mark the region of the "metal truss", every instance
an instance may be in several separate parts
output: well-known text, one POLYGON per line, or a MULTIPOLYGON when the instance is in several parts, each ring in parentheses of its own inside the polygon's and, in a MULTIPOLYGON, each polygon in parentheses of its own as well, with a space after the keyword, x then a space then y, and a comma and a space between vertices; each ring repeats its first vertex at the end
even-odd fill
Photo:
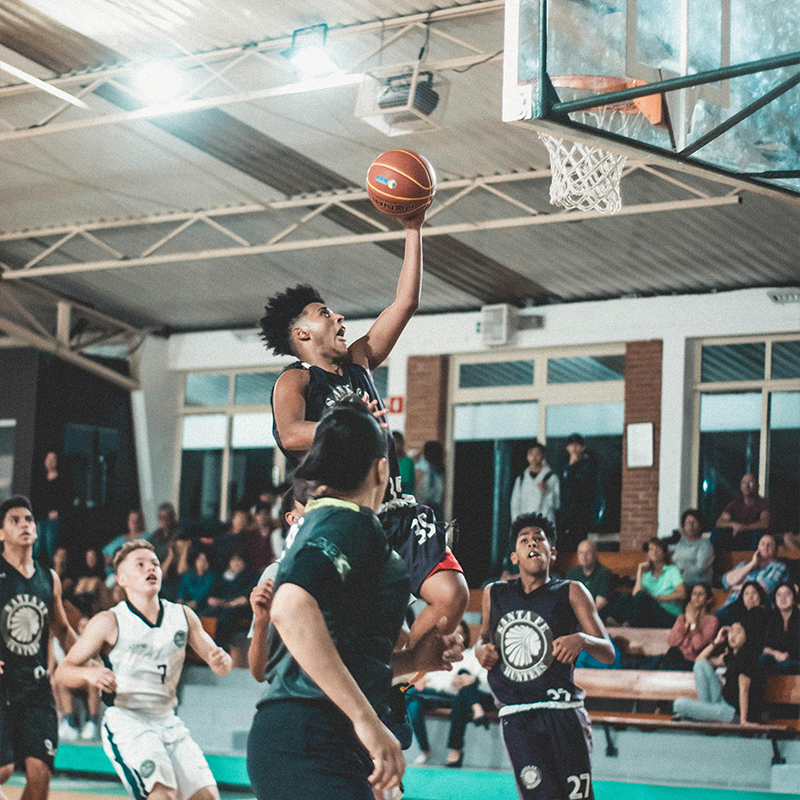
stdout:
MULTIPOLYGON (((269 204, 218 208, 129 219, 53 227, 0 234, 0 268, 3 282, 39 277, 206 260, 400 240, 406 235, 402 230, 394 230, 361 210, 367 192, 355 189, 286 199, 269 204), (290 210, 309 210, 266 241, 251 242, 225 224, 226 217, 241 217, 290 210), (331 236, 310 236, 302 229, 316 217, 334 206, 357 217, 373 228, 372 232, 331 236), (104 231, 160 226, 174 222, 172 230, 164 236, 161 226, 148 247, 135 253, 124 253, 101 239, 104 231), (231 239, 231 246, 212 249, 191 249, 191 236, 185 237, 185 249, 177 252, 158 252, 166 245, 195 225, 207 225, 231 239), (83 238, 113 257, 73 263, 41 264, 74 238, 83 238), (3 242, 24 242, 42 249, 25 263, 11 264, 9 256, 3 256, 3 242), (49 245, 41 240, 53 236, 60 237, 49 245)), ((549 169, 440 182, 437 201, 429 212, 423 235, 427 237, 550 224, 605 217, 598 212, 561 211, 554 213, 543 213, 509 194, 504 185, 551 178, 549 169), (487 192, 518 215, 449 224, 436 224, 437 216, 468 196, 487 192)), ((626 176, 639 169, 685 190, 691 198, 626 206, 614 217, 732 205, 741 201, 736 188, 721 196, 713 196, 646 164, 634 164, 627 167, 626 176)))
MULTIPOLYGON (((89 104, 89 111, 66 121, 55 121, 66 111, 75 107, 67 101, 59 105, 31 125, 17 127, 3 116, 3 100, 32 93, 56 100, 30 83, 0 87, 0 123, 6 130, 0 132, 0 141, 27 139, 68 131, 149 119, 283 96, 359 84, 367 73, 366 67, 379 56, 388 58, 396 46, 405 47, 405 56, 396 61, 398 66, 409 65, 408 52, 418 51, 419 44, 409 49, 408 36, 423 31, 427 40, 443 39, 463 51, 464 55, 440 61, 425 60, 425 69, 437 72, 460 70, 502 58, 501 52, 488 52, 456 37, 441 28, 442 24, 458 18, 502 12, 505 0, 489 0, 484 2, 368 23, 358 24, 331 29, 326 37, 333 47, 340 40, 351 37, 370 37, 364 43, 362 52, 345 67, 328 77, 297 81, 295 68, 279 54, 291 45, 291 37, 287 37, 176 58, 168 62, 181 71, 192 84, 182 96, 173 101, 120 112, 109 112, 107 103, 92 103, 104 86, 112 86, 142 102, 128 83, 140 65, 134 64, 87 71, 46 81, 50 86, 71 91, 75 97, 89 104), (276 71, 286 73, 287 83, 253 88, 248 75, 247 88, 238 87, 233 77, 234 69, 252 61, 269 64, 272 75, 276 71)), ((388 68, 392 62, 381 63, 381 70, 388 68)))
POLYGON ((0 347, 31 346, 54 355, 130 391, 139 389, 137 351, 143 340, 144 332, 84 305, 32 284, 22 282, 15 284, 0 284, 0 330, 5 336, 0 339, 0 347), (107 344, 124 344, 133 377, 128 377, 90 358, 85 351, 107 344))

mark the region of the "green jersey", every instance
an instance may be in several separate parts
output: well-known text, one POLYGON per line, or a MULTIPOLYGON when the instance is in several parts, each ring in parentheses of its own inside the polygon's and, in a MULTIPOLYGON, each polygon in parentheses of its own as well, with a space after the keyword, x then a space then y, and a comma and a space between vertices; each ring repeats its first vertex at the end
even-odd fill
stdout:
MULTIPOLYGON (((276 579, 276 594, 283 583, 296 584, 311 594, 318 604, 332 639, 343 662, 377 713, 385 716, 392 678, 391 655, 404 619, 410 593, 410 581, 405 563, 390 547, 378 518, 372 511, 344 501, 325 498, 314 502, 298 523, 297 535, 282 560, 276 579)), ((299 666, 274 629, 271 633, 269 660, 266 671, 267 687, 260 703, 286 699, 325 700, 324 693, 299 666)))

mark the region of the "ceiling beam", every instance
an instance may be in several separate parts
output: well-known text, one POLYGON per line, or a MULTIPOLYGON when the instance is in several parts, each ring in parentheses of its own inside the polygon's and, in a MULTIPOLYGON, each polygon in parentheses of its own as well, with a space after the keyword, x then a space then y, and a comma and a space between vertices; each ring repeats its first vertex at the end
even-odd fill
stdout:
MULTIPOLYGON (((405 239, 405 231, 377 232, 277 242, 250 246, 209 249, 192 252, 180 252, 125 259, 51 265, 7 270, 1 274, 3 280, 10 280, 146 266, 154 266, 204 260, 221 259, 349 245, 398 241, 405 239)), ((431 237, 568 222, 572 223, 583 220, 609 218, 598 211, 563 211, 551 214, 541 214, 445 225, 425 226, 422 231, 424 240, 431 237)), ((613 218, 646 214, 735 205, 742 201, 738 195, 727 195, 722 197, 700 198, 625 206, 613 218)))

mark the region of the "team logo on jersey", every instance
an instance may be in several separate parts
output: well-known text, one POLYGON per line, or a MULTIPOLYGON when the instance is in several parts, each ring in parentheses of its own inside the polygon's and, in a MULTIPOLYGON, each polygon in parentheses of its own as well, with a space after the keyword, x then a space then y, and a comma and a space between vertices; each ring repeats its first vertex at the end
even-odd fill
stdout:
POLYGON ((331 388, 329 396, 325 400, 326 406, 331 407, 335 405, 336 403, 349 397, 354 396, 361 398, 361 396, 350 387, 345 385, 336 385, 331 388))
POLYGON ((495 635, 496 645, 501 656, 503 674, 515 682, 525 682, 537 678, 549 667, 553 659, 552 649, 553 635, 549 625, 541 616, 530 610, 517 610, 506 613, 499 621, 495 635))
POLYGON ((140 767, 140 772, 143 778, 147 779, 152 776, 155 771, 155 764, 153 760, 148 759, 143 762, 140 767))
POLYGON ((176 647, 181 648, 185 646, 187 639, 187 635, 185 631, 180 630, 175 633, 173 640, 176 647))
POLYGON ((11 652, 17 655, 26 656, 36 655, 39 651, 42 634, 44 629, 48 606, 38 597, 26 594, 14 596, 0 612, 0 628, 6 645, 11 652))
POLYGON ((542 777, 540 769, 534 765, 530 765, 523 768, 520 772, 520 781, 525 788, 530 790, 536 788, 541 783, 542 777))

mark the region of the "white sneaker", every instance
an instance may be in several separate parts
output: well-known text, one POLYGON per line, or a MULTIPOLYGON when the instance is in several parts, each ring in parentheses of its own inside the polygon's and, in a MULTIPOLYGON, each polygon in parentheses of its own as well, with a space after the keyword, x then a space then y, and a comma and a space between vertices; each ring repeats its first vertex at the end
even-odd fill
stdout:
POLYGON ((59 741, 62 742, 72 742, 77 741, 79 735, 77 730, 71 726, 66 719, 62 719, 59 725, 58 731, 59 741))
POLYGON ((94 740, 98 738, 98 731, 96 723, 89 719, 80 731, 80 739, 85 741, 90 740, 94 740))
POLYGON ((422 751, 419 755, 415 758, 413 763, 416 765, 423 765, 428 763, 430 759, 430 753, 422 751))

